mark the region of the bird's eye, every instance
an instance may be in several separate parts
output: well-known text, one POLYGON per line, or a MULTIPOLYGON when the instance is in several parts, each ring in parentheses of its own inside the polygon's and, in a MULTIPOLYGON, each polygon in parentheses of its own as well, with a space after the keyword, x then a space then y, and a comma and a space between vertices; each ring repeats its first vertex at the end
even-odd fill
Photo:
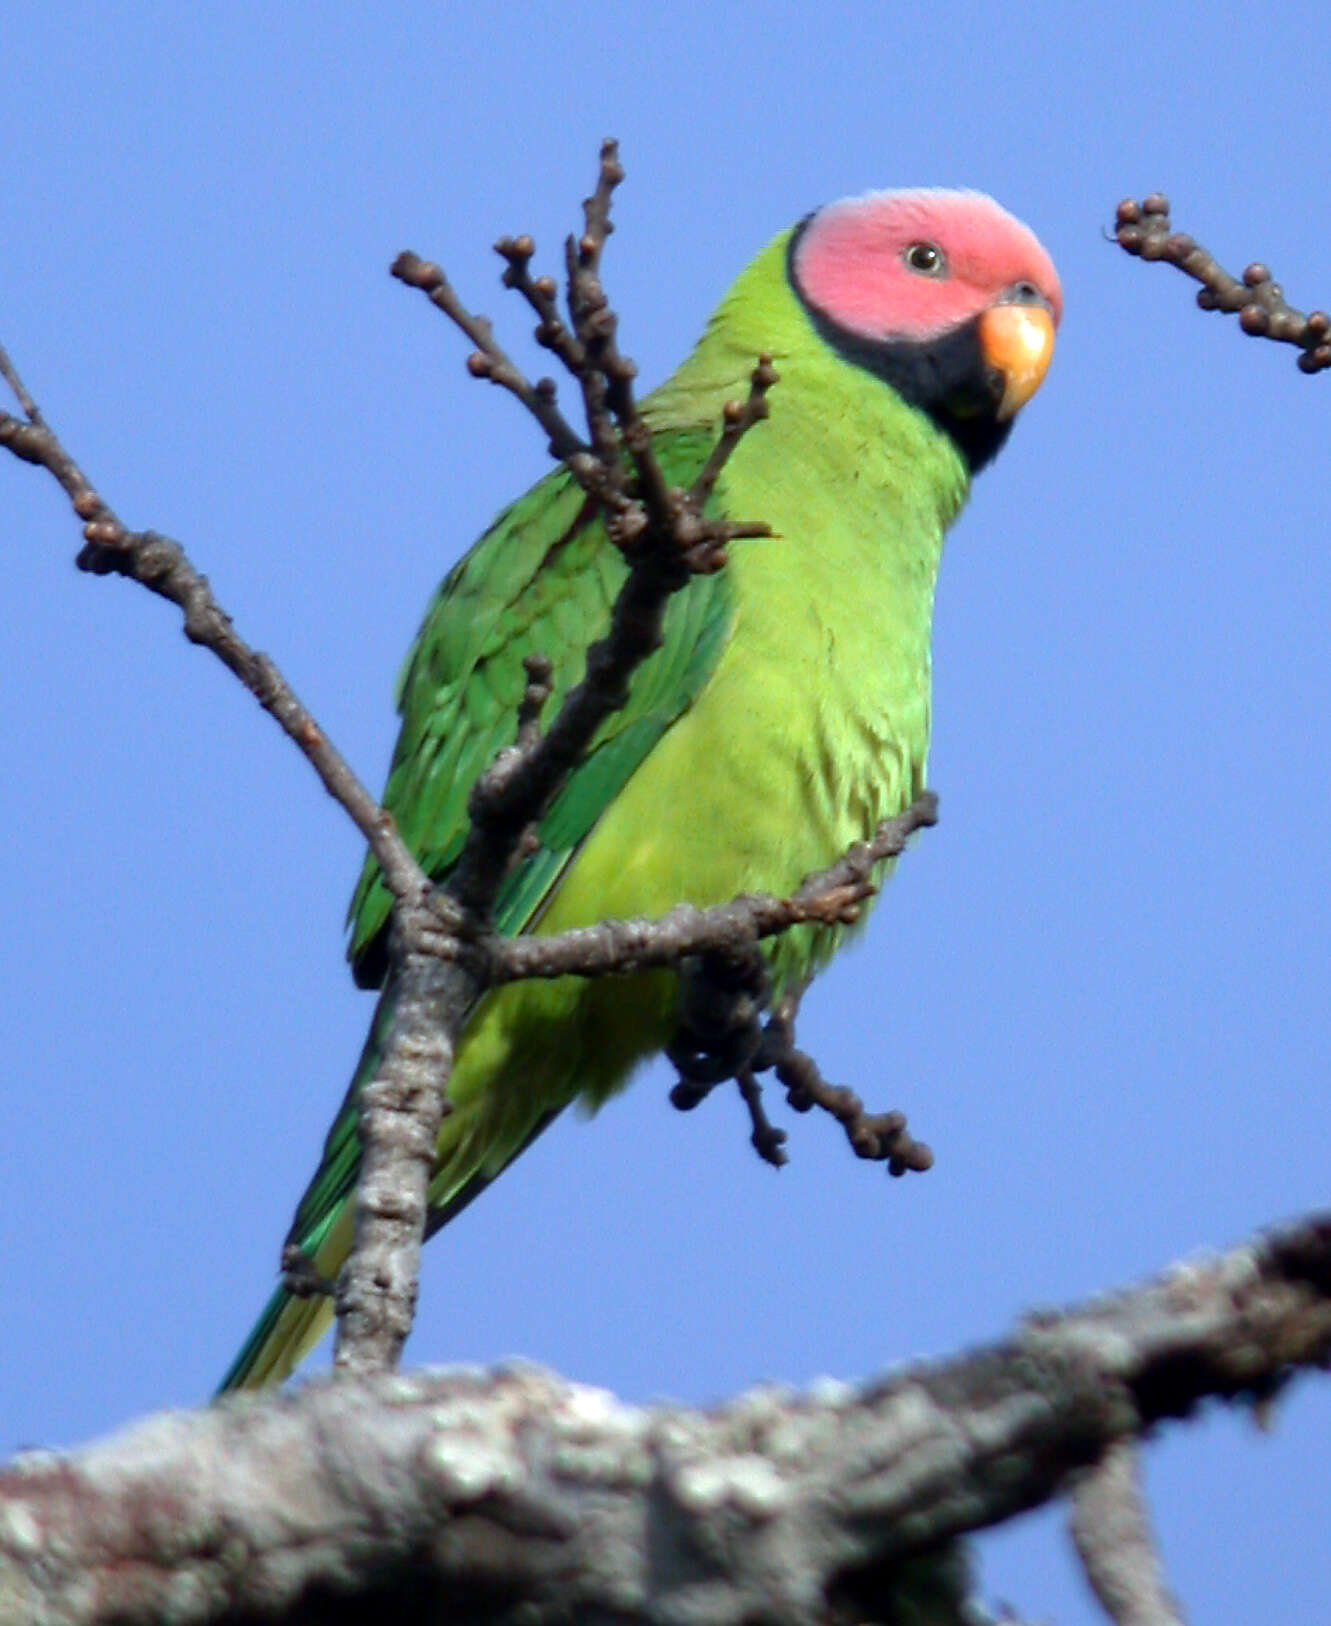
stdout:
POLYGON ((942 252, 935 244, 927 242, 918 242, 910 245, 905 251, 903 258, 908 267, 919 274, 938 277, 945 273, 946 263, 942 252))

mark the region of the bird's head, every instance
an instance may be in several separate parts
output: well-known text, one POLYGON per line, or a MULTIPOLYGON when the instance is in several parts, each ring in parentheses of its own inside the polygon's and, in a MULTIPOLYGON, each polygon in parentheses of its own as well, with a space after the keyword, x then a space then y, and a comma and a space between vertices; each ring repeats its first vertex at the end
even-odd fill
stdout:
POLYGON ((1032 232, 988 197, 977 192, 921 189, 874 193, 829 204, 807 217, 791 236, 787 264, 791 284, 822 338, 847 360, 880 376, 911 404, 928 413, 955 441, 973 470, 983 466, 1001 447, 1017 411, 1036 392, 1047 370, 1062 309, 1062 292, 1052 261, 1032 232))

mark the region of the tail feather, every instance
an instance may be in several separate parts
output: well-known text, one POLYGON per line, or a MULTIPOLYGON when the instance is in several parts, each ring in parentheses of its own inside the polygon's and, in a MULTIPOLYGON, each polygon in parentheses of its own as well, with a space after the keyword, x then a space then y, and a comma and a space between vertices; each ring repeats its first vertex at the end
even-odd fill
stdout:
MULTIPOLYGON (((624 1082, 636 1060, 665 1041, 674 984, 655 974, 625 983, 584 983, 572 978, 515 984, 488 994, 468 1022, 449 1085, 450 1111, 441 1124, 430 1188, 427 1236, 449 1222, 531 1143, 579 1092, 594 1107, 624 1082)), ((286 1242, 303 1253, 319 1277, 336 1279, 351 1248, 356 1177, 360 1158, 356 1103, 361 1085, 375 1070, 391 1024, 393 991, 383 996, 342 1109, 326 1139, 323 1160, 300 1204, 286 1242)), ((220 1385, 221 1391, 277 1384, 289 1375, 329 1327, 334 1309, 329 1296, 298 1297, 279 1286, 220 1385)))
POLYGON ((236 1390, 253 1390, 282 1382, 319 1341, 332 1321, 333 1305, 330 1297, 296 1297, 281 1286, 274 1291, 246 1342, 219 1385, 218 1394, 236 1390))
MULTIPOLYGON (((333 1318, 333 1300, 329 1295, 296 1296, 280 1285, 271 1295, 245 1343, 218 1386, 217 1394, 240 1390, 255 1390, 285 1381, 328 1331, 333 1318)), ((491 1183, 500 1170, 489 1173, 477 1172, 441 1206, 432 1204, 427 1221, 427 1238, 451 1221, 491 1183)), ((334 1225, 312 1261, 316 1272, 332 1274, 341 1266, 349 1244, 350 1216, 344 1213, 342 1226, 334 1225)), ((505 1168, 559 1115, 553 1109, 543 1114, 520 1146, 504 1162, 505 1168)))

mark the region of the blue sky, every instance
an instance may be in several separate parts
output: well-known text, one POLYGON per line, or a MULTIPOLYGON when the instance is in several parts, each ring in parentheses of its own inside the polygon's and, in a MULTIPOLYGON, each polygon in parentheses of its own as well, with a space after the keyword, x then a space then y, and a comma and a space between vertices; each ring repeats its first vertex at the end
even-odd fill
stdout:
MULTIPOLYGON (((248 638, 272 653, 365 778, 378 785, 392 742, 391 682, 432 586, 498 507, 543 471, 541 440, 509 400, 466 379, 460 341, 385 269, 404 246, 435 257, 510 336, 528 324, 497 290, 493 238, 528 229, 551 257, 591 180, 600 135, 619 135, 628 171, 606 275, 647 381, 685 354, 726 283, 770 235, 820 201, 876 185, 947 184, 985 188, 1036 228, 1061 268, 1068 309, 1052 374, 948 544, 937 607, 934 780, 944 820, 904 861, 865 939, 809 996, 802 1035, 831 1076, 906 1112, 939 1154, 931 1175, 897 1183, 851 1158, 828 1124, 799 1119, 779 1176, 751 1156, 737 1101, 674 1115, 658 1068, 587 1126, 569 1115, 428 1253, 413 1362, 530 1357, 630 1397, 717 1398, 762 1378, 857 1377, 1001 1335, 1025 1307, 1072 1301, 1326 1200, 1328 1007, 1328 511, 1325 379, 1196 309, 1182 278, 1129 260, 1103 237, 1118 197, 1163 187, 1185 227, 1235 267, 1262 256, 1303 306, 1331 301, 1327 218, 1308 182, 1326 157, 1325 95, 1307 57, 1323 13, 1297 4, 1266 32, 1233 7, 851 6, 816 13, 791 4, 484 8, 72 5, 50 0, 5 39, 0 332, 53 421, 125 519, 182 537, 248 638)), ((353 830, 229 675, 183 642, 175 615, 140 589, 75 573, 76 531, 53 486, 27 467, 0 461, 0 507, 7 543, 2 874, 9 1129, 0 1215, 10 1310, 0 1351, 0 1446, 71 1443, 210 1391, 269 1289, 278 1246, 369 1018, 341 963, 343 906, 361 857, 353 830)), ((1216 1411, 1149 1448, 1149 1483, 1173 1580, 1194 1618, 1325 1621, 1331 1389, 1305 1381, 1278 1407, 1273 1434, 1216 1411)), ((1065 1626, 1097 1618, 1049 1514, 982 1543, 984 1591, 1065 1626)))

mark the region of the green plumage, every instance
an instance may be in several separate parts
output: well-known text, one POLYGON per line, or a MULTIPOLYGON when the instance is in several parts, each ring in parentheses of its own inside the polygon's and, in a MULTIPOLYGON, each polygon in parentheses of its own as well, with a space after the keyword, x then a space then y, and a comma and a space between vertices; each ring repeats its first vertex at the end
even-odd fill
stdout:
MULTIPOLYGON (((611 718, 541 824, 539 848, 507 878, 497 914, 503 932, 553 931, 610 917, 659 914, 678 902, 717 903, 747 889, 783 893, 904 806, 923 788, 929 728, 929 635, 941 536, 965 498, 968 471, 952 440, 869 372, 844 360, 817 335, 785 275, 788 232, 771 243, 732 288, 691 358, 644 405, 670 481, 689 484, 714 442, 724 401, 744 395, 756 354, 771 351, 782 380, 771 396, 771 419, 743 438, 719 482, 713 504, 731 518, 767 520, 773 538, 736 544, 724 572, 692 581, 669 605, 664 644, 635 674, 627 707, 611 718)), ((465 840, 467 795, 478 772, 514 736, 525 655, 540 651, 555 663, 554 707, 582 673, 587 645, 604 632, 624 567, 579 488, 560 470, 512 505, 443 581, 404 668, 397 696, 403 722, 384 801, 430 874, 445 875, 465 840)), ((485 996, 461 1036, 431 1194, 431 1229, 450 1218, 576 1096, 597 1107, 670 1033, 674 977, 656 972, 632 978, 521 983, 485 996)), ((350 1202, 357 1167, 354 1096, 376 1061, 387 1020, 382 1003, 351 1087, 290 1233, 323 1275, 336 1274, 350 1243, 350 1202)), ((327 1300, 292 1300, 279 1288, 222 1386, 253 1386, 285 1377, 328 1323, 327 1300)), ((352 899, 350 952, 360 982, 381 981, 390 898, 371 860, 352 899)), ((803 928, 774 941, 770 953, 778 984, 805 977, 834 950, 836 932, 803 928)))

